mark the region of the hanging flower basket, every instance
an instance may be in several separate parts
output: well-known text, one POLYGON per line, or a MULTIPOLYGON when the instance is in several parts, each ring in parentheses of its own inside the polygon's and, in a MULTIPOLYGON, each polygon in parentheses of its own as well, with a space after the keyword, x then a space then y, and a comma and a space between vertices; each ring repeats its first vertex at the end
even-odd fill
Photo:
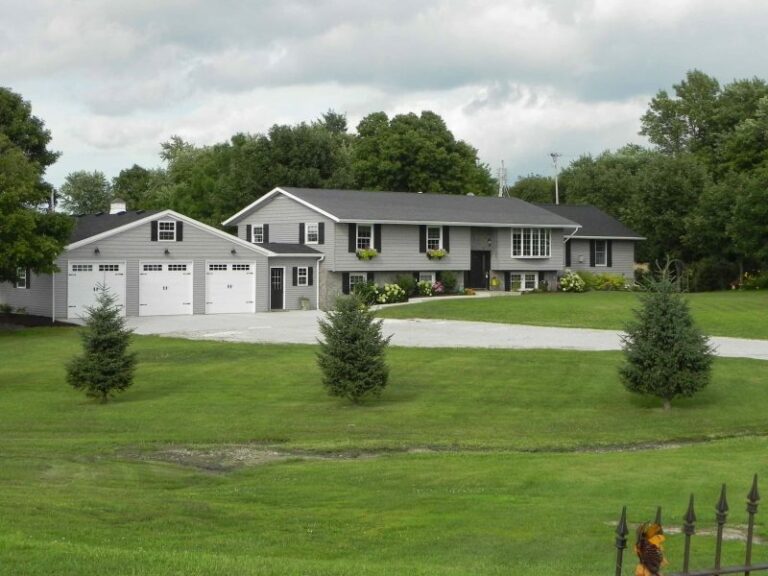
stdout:
POLYGON ((355 252, 358 259, 366 261, 370 260, 374 258, 378 255, 378 251, 373 248, 369 248, 365 249, 359 249, 355 252))
POLYGON ((447 252, 443 249, 434 249, 426 251, 427 257, 431 260, 440 260, 446 256, 447 252))

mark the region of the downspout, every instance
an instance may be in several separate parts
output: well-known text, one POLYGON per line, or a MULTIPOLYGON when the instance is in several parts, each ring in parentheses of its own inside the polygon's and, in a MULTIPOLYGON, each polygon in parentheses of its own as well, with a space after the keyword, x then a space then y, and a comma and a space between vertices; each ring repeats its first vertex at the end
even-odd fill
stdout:
POLYGON ((570 241, 581 228, 581 226, 580 225, 575 227, 573 233, 564 239, 564 243, 570 241))
POLYGON ((55 271, 51 273, 52 279, 52 306, 51 323, 55 325, 56 311, 56 303, 55 280, 55 271))
POLYGON ((320 286, 320 263, 324 260, 326 255, 322 253, 322 256, 317 260, 316 265, 316 309, 319 310, 320 308, 319 304, 320 286))

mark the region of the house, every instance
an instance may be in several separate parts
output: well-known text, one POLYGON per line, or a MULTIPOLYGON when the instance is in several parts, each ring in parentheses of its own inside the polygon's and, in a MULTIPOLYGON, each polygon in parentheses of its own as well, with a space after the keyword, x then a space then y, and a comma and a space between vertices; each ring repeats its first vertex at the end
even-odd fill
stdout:
POLYGON ((299 309, 302 301, 309 307, 316 307, 318 299, 317 281, 319 261, 323 254, 307 245, 264 242, 257 244, 245 241, 171 210, 157 211, 125 211, 125 206, 115 202, 109 213, 77 216, 69 244, 57 260, 58 273, 39 275, 21 269, 16 283, 0 283, 0 303, 30 314, 62 319, 82 317, 95 300, 97 287, 100 283, 109 288, 126 316, 145 316, 258 312, 270 309, 299 309))
MULTIPOLYGON (((309 245, 323 253, 319 275, 320 305, 327 308, 338 293, 350 293, 358 282, 373 281, 380 284, 394 281, 397 276, 407 274, 422 280, 435 281, 440 273, 454 272, 464 287, 530 290, 546 286, 552 290, 568 259, 569 242, 578 235, 582 227, 579 221, 550 209, 513 198, 293 188, 281 187, 273 190, 225 221, 225 226, 236 226, 239 238, 257 244, 271 240, 309 245), (375 256, 367 260, 364 252, 375 249, 375 256)), ((589 234, 600 234, 610 219, 612 227, 604 230, 618 258, 604 268, 632 277, 632 259, 636 236, 607 215, 601 219, 580 211, 579 216, 591 216, 589 234), (611 236, 619 226, 622 232, 615 238, 611 236), (624 266, 626 255, 630 258, 628 266, 624 266)))
POLYGON ((629 279, 634 279, 635 248, 636 242, 646 239, 628 228, 611 216, 596 207, 590 205, 548 204, 536 204, 540 207, 580 224, 579 230, 566 242, 564 266, 575 271, 608 272, 620 274, 629 279))

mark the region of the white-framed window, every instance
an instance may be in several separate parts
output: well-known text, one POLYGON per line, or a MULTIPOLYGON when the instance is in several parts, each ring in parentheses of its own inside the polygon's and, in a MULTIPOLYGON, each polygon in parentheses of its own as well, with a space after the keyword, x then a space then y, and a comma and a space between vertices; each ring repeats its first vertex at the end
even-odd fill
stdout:
MULTIPOLYGON (((297 267, 297 286, 308 286, 308 267, 297 267)), ((351 285, 351 279, 350 282, 351 285)))
POLYGON ((251 239, 252 243, 259 244, 264 242, 264 227, 262 224, 252 225, 252 237, 251 239))
POLYGON ((158 221, 158 241, 176 241, 176 221, 158 221))
POLYGON ((511 285, 516 287, 515 289, 519 291, 528 291, 536 289, 538 286, 538 273, 534 272, 510 272, 510 281, 511 285))
POLYGON ((426 240, 427 246, 427 250, 437 250, 442 248, 442 226, 427 226, 427 235, 426 240))
POLYGON ((419 282, 429 282, 433 284, 435 283, 435 272, 419 272, 418 279, 419 277, 419 282))
POLYGON ((529 228, 514 228, 512 231, 512 256, 518 258, 548 258, 551 254, 551 233, 550 229, 529 228))
POLYGON ((26 289, 27 285, 27 271, 25 268, 19 267, 17 270, 16 288, 26 289))
POLYGON ((319 244, 319 224, 315 222, 313 223, 305 223, 305 244, 319 244))
POLYGON ((595 245, 594 262, 595 266, 607 266, 607 242, 604 240, 595 240, 594 247, 595 245))
POLYGON ((354 293, 354 289, 357 284, 365 284, 367 281, 367 275, 364 273, 350 273, 349 278, 349 289, 350 293, 354 293))
POLYGON ((370 249, 373 245, 373 226, 360 224, 356 226, 357 230, 356 247, 359 251, 359 249, 370 249))

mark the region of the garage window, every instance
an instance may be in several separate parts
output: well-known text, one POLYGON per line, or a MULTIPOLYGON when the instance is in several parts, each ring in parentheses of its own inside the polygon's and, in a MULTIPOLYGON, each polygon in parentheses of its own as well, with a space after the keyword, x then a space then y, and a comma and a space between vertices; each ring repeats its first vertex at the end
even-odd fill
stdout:
POLYGON ((232 270, 235 271, 249 271, 250 269, 250 265, 246 264, 233 264, 232 266, 232 270))
POLYGON ((176 241, 176 221, 158 221, 158 241, 176 241))
POLYGON ((143 271, 147 272, 150 271, 162 271, 162 265, 158 264, 144 264, 143 267, 143 271))
POLYGON ((185 264, 169 264, 167 269, 169 270, 167 271, 186 271, 187 269, 187 265, 185 264))
POLYGON ((118 272, 120 268, 121 267, 117 264, 100 264, 98 268, 100 272, 108 271, 113 272, 118 272))
POLYGON ((209 264, 208 267, 209 271, 226 271, 227 269, 227 265, 225 264, 209 264))

